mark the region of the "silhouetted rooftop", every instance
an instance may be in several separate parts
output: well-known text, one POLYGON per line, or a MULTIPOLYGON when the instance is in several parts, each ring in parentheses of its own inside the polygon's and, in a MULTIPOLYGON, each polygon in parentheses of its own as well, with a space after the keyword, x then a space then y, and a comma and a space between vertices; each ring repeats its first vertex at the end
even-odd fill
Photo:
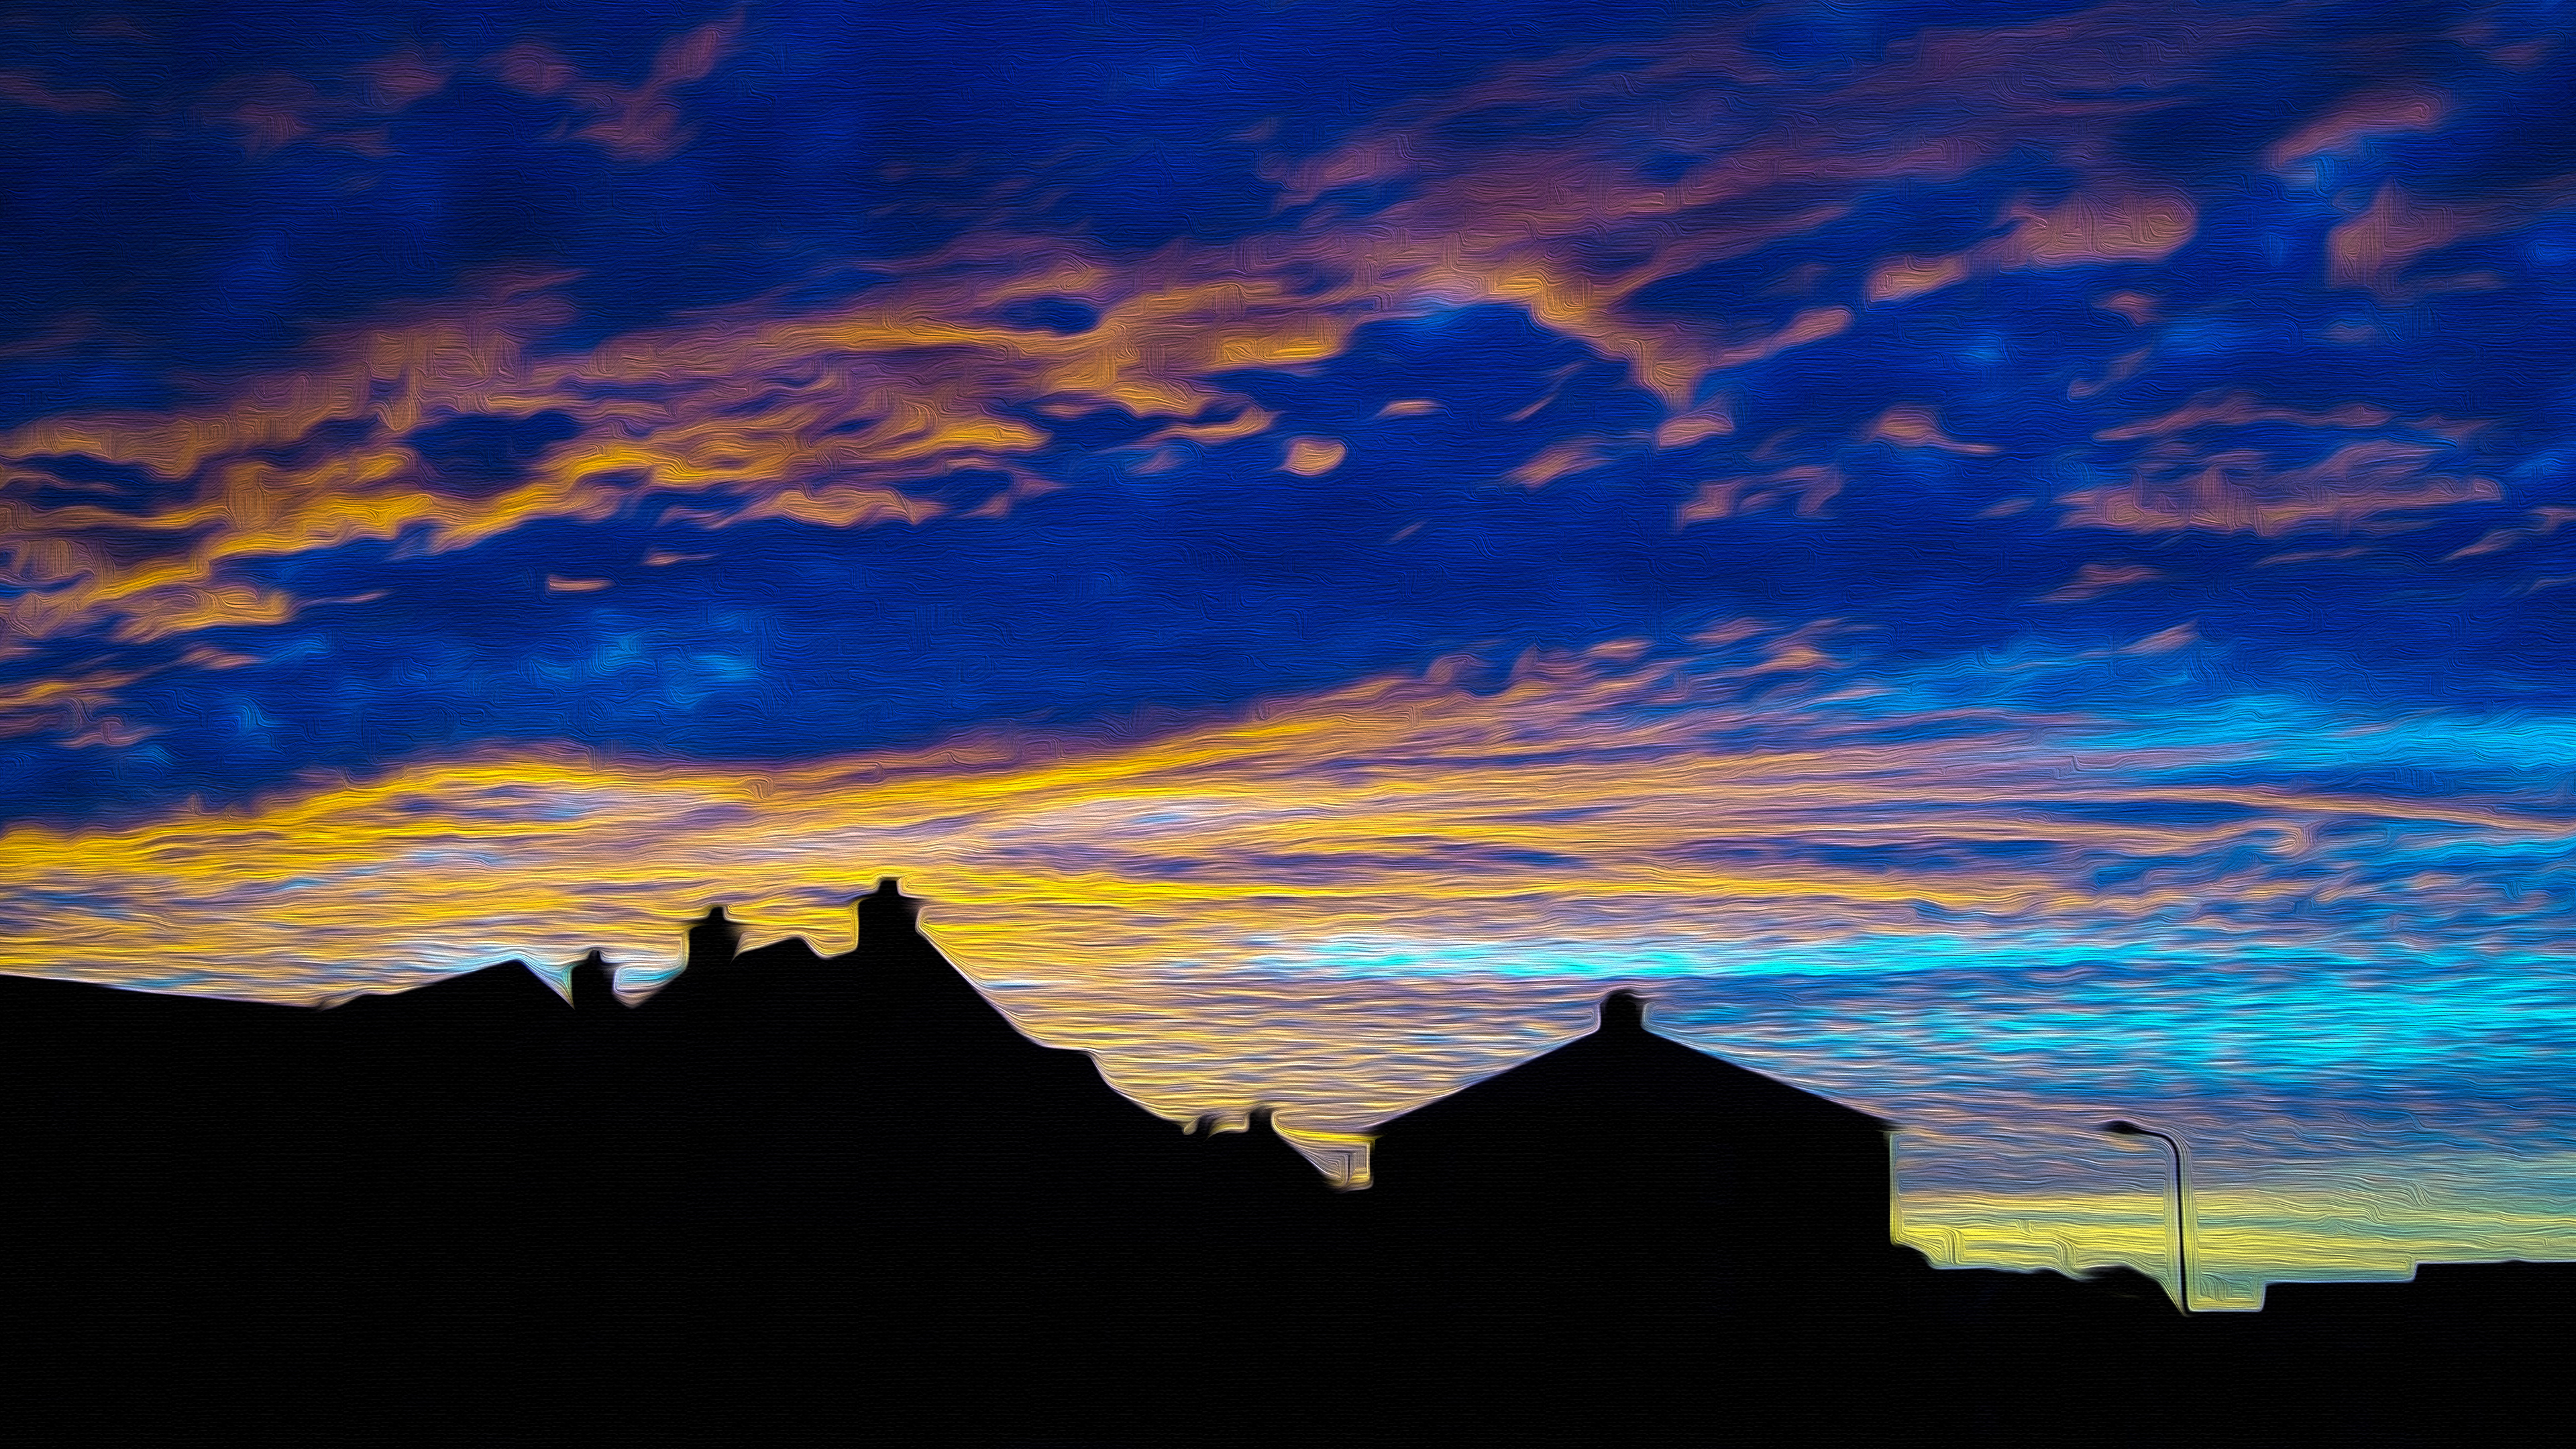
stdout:
POLYGON ((1649 1031, 1642 997, 1622 989, 1604 998, 1595 1031, 1377 1127, 1379 1138, 1404 1138, 1491 1121, 1506 1121, 1522 1129, 1605 1120, 1716 1123, 1747 1133, 1884 1132, 1893 1123, 1649 1031))

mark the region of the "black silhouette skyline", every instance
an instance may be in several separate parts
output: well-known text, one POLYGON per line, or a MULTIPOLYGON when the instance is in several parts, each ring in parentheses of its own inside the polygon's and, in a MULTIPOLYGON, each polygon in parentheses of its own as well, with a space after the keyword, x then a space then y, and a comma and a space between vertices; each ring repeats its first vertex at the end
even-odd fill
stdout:
POLYGON ((346 1433, 396 1423, 445 1435, 624 1424, 688 1433, 906 1423, 911 1440, 1114 1442, 1356 1437, 1535 1441, 1591 1437, 1984 1440, 2030 1436, 2166 1443, 2181 1412, 2202 1429, 2404 1437, 2531 1400, 2574 1269, 2562 1265, 2428 1270, 2416 1285, 2286 1290, 2264 1314, 2184 1316, 2145 1278, 1939 1270, 1889 1240, 1887 1123, 1658 1036, 1638 993, 1611 992, 1592 1033, 1382 1126, 1371 1188, 1337 1193, 1259 1110, 1242 1130, 1161 1120, 1112 1089, 1089 1056, 1032 1042, 917 931, 918 904, 889 880, 857 903, 858 946, 825 959, 800 939, 747 952, 721 909, 691 927, 687 969, 639 1006, 620 1002, 595 956, 573 969, 568 1000, 517 962, 316 1011, 0 977, 13 1371, 40 1398, 104 1363, 134 1369, 122 1391, 85 1407, 101 1426, 222 1425, 346 1433))

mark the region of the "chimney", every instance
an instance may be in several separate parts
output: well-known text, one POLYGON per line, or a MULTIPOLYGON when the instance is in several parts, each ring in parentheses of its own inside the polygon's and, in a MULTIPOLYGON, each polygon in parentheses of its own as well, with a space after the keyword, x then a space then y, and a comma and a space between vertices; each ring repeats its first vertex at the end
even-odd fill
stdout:
POLYGON ((920 902, 901 894, 896 876, 882 877, 876 890, 857 902, 858 949, 890 946, 914 933, 920 902))
POLYGON ((1643 1030, 1644 999, 1634 990, 1619 989, 1606 996, 1599 1007, 1599 1032, 1634 1032, 1643 1030))
POLYGON ((720 967, 731 963, 737 955, 743 932, 739 925, 728 919, 725 906, 717 905, 710 908, 707 914, 687 929, 683 970, 693 970, 702 967, 720 967))
POLYGON ((625 1004, 616 992, 614 969, 595 948, 572 967, 569 976, 571 1004, 577 1009, 598 1008, 625 1004))

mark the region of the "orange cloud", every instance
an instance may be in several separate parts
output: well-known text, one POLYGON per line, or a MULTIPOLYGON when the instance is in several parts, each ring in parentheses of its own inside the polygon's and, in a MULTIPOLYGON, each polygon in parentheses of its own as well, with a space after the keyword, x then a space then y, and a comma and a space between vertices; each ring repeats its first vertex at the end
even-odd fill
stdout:
POLYGON ((2106 443, 2147 442, 2125 481, 2062 495, 2068 523, 2138 532, 2197 530, 2272 537, 2321 527, 2344 532, 2385 532, 2414 526, 2407 514, 2499 498, 2495 480, 2462 471, 2466 448, 2488 423, 2436 415, 2400 417, 2383 408, 2356 402, 2322 411, 2268 402, 2242 390, 2204 393, 2161 413, 2097 430, 2096 438, 2106 443), (2274 444, 2229 436, 2265 423, 2348 435, 2323 457, 2296 465, 2280 464, 2274 444))
POLYGON ((2165 576, 2160 570, 2142 566, 2087 563, 2064 585, 2044 598, 2045 603, 2069 603, 2085 601, 2140 583, 2149 582, 2165 576))
POLYGON ((1898 301, 1946 287, 1966 278, 1970 269, 1970 259, 1963 253, 1940 257, 1901 256, 1884 262, 1874 269, 1866 287, 1867 299, 1873 303, 1898 301))
POLYGON ((1346 456, 1346 447, 1339 440, 1316 437, 1300 437, 1290 440, 1282 466, 1285 471, 1301 477, 1319 477, 1332 471, 1339 466, 1346 456))
POLYGON ((214 89, 204 106, 209 118, 228 125, 239 133, 244 146, 255 158, 314 135, 319 128, 315 118, 327 108, 317 88, 305 80, 281 71, 237 78, 214 89))
POLYGON ((2188 198, 2174 192, 2080 193, 2055 208, 2039 209, 2019 204, 2008 212, 2018 220, 2012 231, 1979 249, 1980 257, 2006 267, 2061 267, 2115 262, 2160 261, 2188 242, 2196 231, 2197 213, 2188 198))
POLYGON ((125 687, 146 676, 143 670, 95 670, 84 673, 44 678, 0 686, 0 738, 56 733, 73 734, 88 728, 95 719, 106 717, 125 687))
POLYGON ((1653 439, 1657 447, 1667 449, 1687 447, 1711 438, 1731 435, 1737 426, 1726 400, 1721 398, 1687 412, 1674 414, 1658 425, 1653 439))
POLYGON ((234 131, 249 154, 259 156, 296 143, 328 145, 369 155, 384 155, 390 147, 382 122, 446 88, 455 67, 438 52, 406 46, 358 66, 349 79, 318 85, 301 77, 278 71, 231 77, 209 90, 196 109, 203 119, 234 131))
POLYGON ((2172 447, 2153 449, 2128 483, 2063 494, 2066 524, 2141 533, 2195 530, 2272 537, 2322 527, 2344 532, 2387 532, 2415 525, 2400 515, 2501 498, 2501 488, 2491 479, 2435 470, 2449 451, 2419 442, 2366 438, 2346 444, 2317 463, 2279 470, 2263 452, 2241 448, 2210 451, 2172 447))
POLYGON ((2553 534, 2570 522, 2576 522, 2576 509, 2561 507, 2546 507, 2532 511, 2525 525, 2497 528, 2447 557, 2449 561, 2501 552, 2523 543, 2553 534))
MULTIPOLYGON (((2196 229, 2197 211, 2179 192, 2111 189, 2077 194, 2055 208, 2042 208, 2015 202, 2003 213, 2004 231, 1967 251, 1938 256, 1903 255, 1882 261, 1871 272, 1864 291, 1871 304, 1901 301, 1954 285, 1974 275, 2004 271, 2163 260, 2190 240, 2196 229)), ((2150 303, 2139 294, 2121 291, 2104 304, 2137 320, 2150 303)))
MULTIPOLYGON (((2152 89, 2225 67, 2233 51, 2259 46, 2279 22, 2262 18, 2179 36, 2148 7, 2112 5, 2017 26, 1925 30, 1836 89, 1836 126, 1745 130, 1740 108, 1797 92, 1804 83, 1769 66, 1737 20, 1713 21, 1643 66, 1627 55, 1565 54, 1512 67, 1456 95, 1435 98, 1332 151, 1271 168, 1285 207, 1326 206, 1335 189, 1403 179, 1409 196, 1358 218, 1327 217, 1316 229, 1339 233, 1336 264, 1357 264, 1353 290, 1396 299, 1437 286, 1454 300, 1507 300, 1628 364, 1637 380, 1677 411, 1687 409, 1705 375, 1837 332, 1849 317, 1820 304, 1779 336, 1740 350, 1710 329, 1639 314, 1627 300, 1655 282, 1795 236, 1844 211, 1809 199, 1820 189, 1857 188, 1892 180, 1955 181, 2019 146, 2056 143, 2069 156, 2091 156, 2101 127, 2153 108, 2152 89), (1654 145, 1695 161, 1678 179, 1647 181, 1634 173, 1641 137, 1633 127, 1533 133, 1505 149, 1490 143, 1493 117, 1588 106, 1644 117, 1654 145), (1965 88, 2019 103, 1965 113, 1941 101, 1965 88), (2024 83, 2034 73, 2053 77, 2044 92, 2024 83), (1781 183, 1798 177, 1796 200, 1781 183)), ((2162 259, 2190 238, 2197 217, 2181 195, 2107 181, 2056 209, 2012 212, 2010 234, 1963 258, 1898 258, 1882 264, 1864 291, 1875 302, 1958 281, 1973 269, 2162 259)))
POLYGON ((89 455, 175 480, 169 505, 139 518, 0 500, 22 569, 34 560, 61 590, 10 601, 11 621, 37 637, 142 608, 142 595, 166 582, 204 584, 232 559, 422 532, 430 548, 458 547, 538 519, 607 517, 642 486, 710 494, 706 505, 675 514, 708 523, 776 516, 841 527, 927 519, 942 511, 901 485, 974 466, 1013 479, 1006 502, 1053 486, 1017 461, 1051 440, 1019 410, 1034 397, 1069 415, 1106 408, 1170 420, 1138 446, 1250 437, 1276 421, 1203 380, 1226 368, 1302 362, 1337 350, 1357 316, 1318 310, 1284 277, 1216 280, 1177 270, 1117 277, 1079 257, 1047 253, 1036 267, 996 265, 1014 247, 987 241, 924 264, 909 284, 836 314, 770 315, 763 301, 606 343, 589 354, 533 359, 528 344, 566 316, 550 277, 502 277, 459 305, 392 316, 326 344, 305 366, 249 381, 230 403, 188 412, 57 414, 0 436, 0 457, 89 455), (486 498, 444 493, 399 437, 423 424, 464 415, 527 416, 547 410, 574 417, 584 430, 535 461, 524 483, 486 498), (1098 297, 1103 321, 1089 336, 1022 331, 985 320, 1011 297, 1079 289, 1098 297), (99 523, 168 536, 186 556, 158 578, 100 555, 81 535, 99 523), (374 423, 353 441, 286 449, 353 420, 374 423))
POLYGON ((279 592, 228 584, 196 587, 178 586, 153 591, 115 630, 115 638, 127 642, 142 642, 208 628, 269 625, 284 622, 298 612, 295 600, 279 592))
POLYGON ((2094 396, 2127 380, 2138 372, 2154 353, 2152 347, 2143 347, 2115 358, 2098 378, 2078 378, 2070 381, 2067 388, 2068 398, 2078 400, 2094 396))
POLYGON ((2101 441, 2126 441, 2166 437, 2202 428, 2231 428, 2269 422, 2286 422, 2306 427, 2363 430, 2381 428, 2394 418, 2387 410, 2360 403, 2347 404, 2325 413, 2267 403, 2248 392, 2237 390, 2222 394, 2204 394, 2168 412, 2095 432, 2101 441))
POLYGON ((1935 449, 1977 456, 1993 456, 2001 451, 1995 446, 1963 441, 1948 434, 1936 414, 1926 408, 1900 404, 1891 408, 1872 424, 1864 435, 1864 440, 1883 441, 1903 447, 1935 449))
POLYGON ((2328 237, 2327 277, 2333 285, 2365 288, 2385 295, 2395 293, 2399 276, 2420 258, 2499 225, 2498 219, 2461 205, 2425 205, 2397 186, 2382 187, 2366 211, 2334 227, 2328 237))
POLYGON ((2263 556, 2254 562, 2254 567, 2283 567, 2306 563, 2337 561, 2366 557, 2378 550, 2364 546, 2350 546, 2332 549, 2309 549, 2289 550, 2263 556))
POLYGON ((1539 489, 1564 478, 1599 468, 1612 460, 1599 438, 1578 437, 1548 445, 1511 470, 1506 477, 1524 488, 1539 489))
POLYGON ((685 147, 691 138, 677 94, 681 87, 705 79, 738 41, 742 19, 738 16, 695 28, 666 42, 658 51, 646 80, 630 88, 590 79, 552 48, 536 41, 522 42, 494 55, 488 65, 504 84, 528 94, 564 98, 583 114, 568 133, 624 161, 647 162, 667 159, 685 147))
MULTIPOLYGON (((102 911, 60 939, 0 942, 0 968, 74 944, 70 958, 104 972, 178 962, 288 995, 350 970, 412 971, 460 962, 404 943, 447 938, 544 961, 601 941, 631 961, 667 959, 665 913, 708 894, 767 904, 744 915, 831 939, 845 929, 838 880, 813 878, 810 843, 865 834, 883 861, 850 864, 858 876, 899 868, 951 902, 987 901, 995 913, 952 917, 961 939, 1033 945, 1054 928, 1000 908, 1016 895, 1033 907, 1131 911, 1134 927, 1219 941, 1280 892, 1335 891, 1323 914, 1376 921, 1394 898, 1358 888, 1397 872, 1409 910, 1466 921, 1500 908, 1539 920, 1543 905, 1505 905, 1535 885, 1659 899, 1770 899, 1819 890, 1857 912, 1932 892, 1983 899, 2050 890, 2036 875, 2016 884, 1886 880, 1805 862, 1756 878, 1668 853, 1719 833, 1777 842, 1780 825, 1864 788, 1874 800, 1977 798, 2007 767, 1923 746, 1831 746, 1831 732, 1736 753, 1707 745, 1713 726, 1757 719, 1718 697, 1659 714, 1605 744, 1597 721, 1670 691, 1663 670, 1617 647, 1582 657, 1532 655, 1492 698, 1419 677, 1377 680, 1137 743, 1041 755, 1008 734, 779 770, 617 765, 540 752, 423 763, 368 784, 321 780, 243 810, 179 813, 147 825, 65 832, 24 826, 0 836, 0 862, 55 857, 102 911), (1540 864, 1459 877, 1447 852, 1473 841, 1585 862, 1573 876, 1540 864), (1194 857, 1230 866, 1177 880, 1162 861, 1182 841, 1194 857), (526 894, 481 898, 470 883, 505 868, 526 894), (152 901, 151 911, 120 917, 118 902, 152 901), (725 818, 726 802, 759 806, 725 818)), ((1837 667, 1809 642, 1784 638, 1766 651, 1763 671, 1811 674, 1837 667)), ((2026 830, 1999 806, 1994 830, 2026 830)), ((65 879, 12 867, 7 880, 65 879)))
POLYGON ((1803 517, 1821 517, 1827 504, 1842 491, 1846 481, 1840 470, 1830 465, 1803 465, 1771 473, 1703 482, 1690 500, 1677 509, 1676 528, 1685 528, 1694 524, 1756 512, 1795 499, 1797 513, 1803 517))
POLYGON ((0 70, 0 101, 21 107, 69 115, 94 114, 124 110, 124 100, 113 92, 89 89, 66 89, 34 71, 25 69, 0 70))
POLYGON ((359 97, 365 106, 380 114, 401 111, 444 90, 455 69, 448 60, 436 52, 415 47, 405 47, 358 66, 355 73, 359 83, 359 97))
POLYGON ((2291 172, 2314 159, 2351 151, 2373 136, 2430 132, 2439 128, 2450 112, 2449 102, 2438 93, 2412 87, 2368 92, 2354 97, 2281 139, 2266 151, 2265 162, 2275 172, 2291 172))
POLYGON ((2195 624, 2186 621, 2139 640, 2128 646, 2125 652, 2140 655, 2152 655, 2174 653, 2201 641, 2195 624))
POLYGON ((2517 71, 2528 71, 2539 64, 2562 43, 2559 35, 2546 33, 2531 39, 2507 40, 2507 27, 2498 23, 2499 12, 2488 11, 2471 16, 2454 30, 2449 38, 2464 47, 2479 51, 2502 67, 2517 71))
MULTIPOLYGON (((925 522, 944 510, 922 492, 963 469, 1009 480, 978 512, 997 512, 1055 486, 1031 461, 1051 443, 1045 419, 1117 411, 1152 424, 1126 461, 1140 473, 1173 464, 1172 443, 1253 437, 1276 423, 1220 379, 1232 369, 1304 367, 1337 354, 1366 323, 1475 303, 1506 303, 1624 363, 1669 409, 1657 443, 1687 447, 1728 427, 1707 378, 1844 332, 1852 312, 1821 297, 1767 333, 1643 312, 1631 300, 1654 282, 1779 242, 1842 214, 1813 189, 1961 177, 2033 137, 2075 142, 2146 103, 2110 84, 2083 102, 2029 92, 2021 76, 2106 74, 2099 58, 2128 46, 2172 80, 2263 32, 2256 21, 2171 43, 2145 13, 2112 9, 1961 36, 1929 31, 1852 80, 1843 128, 1745 131, 1722 98, 1730 85, 1796 90, 1754 57, 1732 20, 1643 67, 1555 56, 1418 106, 1328 152, 1272 166, 1290 206, 1314 204, 1292 227, 1117 259, 1056 236, 976 235, 912 262, 891 284, 819 312, 757 297, 563 355, 532 348, 568 318, 557 275, 498 276, 450 303, 396 312, 352 328, 218 404, 175 411, 58 413, 0 436, 0 459, 76 454, 140 469, 170 484, 166 502, 120 529, 165 537, 176 558, 155 576, 82 540, 94 516, 0 498, 0 530, 48 558, 46 597, 12 599, 10 622, 41 637, 147 611, 166 589, 227 587, 235 560, 401 536, 431 550, 459 547, 538 520, 607 518, 644 489, 687 495, 672 516, 712 526, 762 516, 849 527, 925 522), (468 497, 444 488, 401 438, 445 417, 570 416, 579 428, 502 493, 468 497), (1596 127, 1500 147, 1457 123, 1539 98, 1557 104, 1613 104, 1701 162, 1670 183, 1638 177, 1631 131, 1596 127), (1054 295, 1083 298, 1099 325, 1071 336, 1001 324, 1015 303, 1054 295), (1398 199, 1355 216, 1324 199, 1357 177, 1406 181, 1398 199), (1961 120, 1938 98, 1985 83, 2029 103, 1961 120)), ((670 39, 640 85, 609 87, 532 41, 487 62, 504 83, 572 106, 567 133, 637 160, 668 155, 687 138, 677 99, 739 40, 729 19, 670 39)), ((2190 232, 2188 203, 2106 180, 2052 210, 2019 209, 1970 263, 1982 267, 2161 257, 2190 232)), ((1685 523, 1786 497, 1811 514, 1841 485, 1824 471, 1711 485, 1680 514, 1685 523)), ((435 55, 384 56, 334 106, 401 107, 444 83, 435 55)), ((280 91, 260 134, 279 142, 323 115, 304 92, 280 91)), ((1583 460, 1570 454, 1529 460, 1523 481, 1562 477, 1583 460)), ((1283 437, 1280 456, 1314 467, 1323 454, 1283 437)))
POLYGON ((2096 302, 2103 309, 2120 315, 2139 327, 2151 325, 2159 315, 2160 305, 2156 298, 2133 290, 2121 289, 2106 294, 2096 302))

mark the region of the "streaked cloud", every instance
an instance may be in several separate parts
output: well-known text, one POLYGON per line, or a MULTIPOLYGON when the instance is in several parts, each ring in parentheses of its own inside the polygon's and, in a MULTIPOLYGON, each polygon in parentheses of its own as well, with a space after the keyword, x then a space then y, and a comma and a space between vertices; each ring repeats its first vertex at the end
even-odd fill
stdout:
POLYGON ((2303 171, 2311 182, 2323 179, 2316 168, 2320 162, 2332 161, 2382 136, 2437 132, 2452 110, 2442 93, 2422 88, 2404 87, 2358 93, 2273 143, 2265 153, 2265 162, 2276 171, 2297 174, 2303 171))
POLYGON ((21 107, 70 115, 94 114, 122 109, 122 100, 113 90, 69 87, 28 68, 0 69, 0 101, 21 107))
POLYGON ((564 132, 628 163, 666 160, 687 145, 690 135, 680 95, 682 88, 706 78, 739 42, 743 23, 739 16, 693 28, 664 42, 654 56, 648 74, 640 83, 627 87, 589 77, 544 41, 524 40, 492 56, 487 65, 504 85, 530 95, 562 99, 574 113, 564 132))
MULTIPOLYGON (((2431 901, 2433 840, 2521 839, 2543 852, 2575 825, 2523 788, 2429 800, 2302 784, 2291 719, 2142 746, 2134 723, 2030 713, 1989 690, 1983 707, 1953 707, 1794 638, 1759 630, 1731 648, 1743 662, 1711 670, 1618 645, 1592 656, 1522 657, 1500 689, 1460 687, 1464 660, 1124 745, 998 733, 925 751, 757 771, 623 764, 536 753, 422 763, 367 782, 310 783, 236 810, 177 814, 115 832, 21 828, 4 837, 16 853, 53 860, 44 896, 101 903, 59 937, 89 971, 171 973, 288 995, 345 973, 316 961, 365 961, 391 976, 473 963, 492 950, 547 960, 595 945, 640 966, 668 959, 662 901, 730 897, 755 924, 835 935, 843 878, 901 871, 959 908, 946 928, 974 960, 1069 959, 1047 915, 1090 912, 1104 967, 1237 952, 1291 898, 1309 931, 1466 939, 1710 932, 1709 940, 1807 940, 1981 919, 2005 938, 2057 918, 2106 940, 2117 923, 2309 944, 2367 904, 2355 888, 2382 851, 2352 829, 2371 816, 2421 833, 2406 910, 2431 901), (869 861, 829 865, 827 841, 873 839, 869 861), (1736 681, 1785 678, 1792 692, 1756 705, 1736 681), (422 953, 446 917, 474 944, 422 953)), ((77 696, 28 691, 28 710, 77 696)), ((2488 892, 2472 873, 2441 889, 2488 892)))
POLYGON ((2247 533, 2267 538, 2321 528, 2336 532, 2374 532, 2410 526, 2409 515, 2465 504, 2501 501, 2503 493, 2495 479, 2442 470, 2452 452, 2437 444, 2368 438, 2342 443, 2312 462, 2282 468, 2260 451, 2151 448, 2142 456, 2131 483, 2062 494, 2068 524, 2140 533, 2192 530, 2247 533))

